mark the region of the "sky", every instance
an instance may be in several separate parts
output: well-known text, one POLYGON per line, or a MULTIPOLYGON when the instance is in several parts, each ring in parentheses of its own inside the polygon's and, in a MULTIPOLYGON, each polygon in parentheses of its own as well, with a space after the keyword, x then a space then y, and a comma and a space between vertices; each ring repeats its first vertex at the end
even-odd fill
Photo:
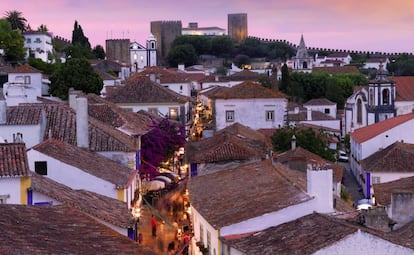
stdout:
POLYGON ((59 36, 71 40, 75 19, 83 30, 93 47, 99 44, 105 48, 105 39, 130 39, 144 45, 150 33, 150 22, 161 20, 181 20, 183 27, 187 27, 189 22, 197 22, 199 27, 205 27, 216 26, 227 30, 227 15, 233 13, 247 13, 248 21, 248 35, 262 38, 286 40, 298 45, 302 33, 307 47, 331 48, 336 49, 388 52, 405 52, 414 53, 414 0, 408 0, 254 0, 154 0, 150 1, 132 0, 1 0, 1 14, 2 18, 7 11, 17 10, 25 17, 32 29, 36 29, 42 24, 46 25, 49 31, 55 36, 59 36))

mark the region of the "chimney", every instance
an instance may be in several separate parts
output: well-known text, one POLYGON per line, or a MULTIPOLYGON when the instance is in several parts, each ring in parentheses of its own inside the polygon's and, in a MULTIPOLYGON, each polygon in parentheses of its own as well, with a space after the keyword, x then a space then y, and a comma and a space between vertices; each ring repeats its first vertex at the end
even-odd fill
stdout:
POLYGON ((333 171, 331 165, 326 164, 322 165, 316 164, 308 164, 307 171, 307 192, 310 196, 314 197, 314 211, 321 213, 331 213, 334 211, 333 206, 333 171))
POLYGON ((76 128, 77 146, 83 148, 89 148, 89 142, 88 121, 88 104, 86 96, 80 96, 76 98, 76 128))
POLYGON ((183 71, 185 71, 185 65, 183 64, 179 64, 178 66, 178 70, 183 71))
POLYGON ((81 92, 74 89, 75 88, 70 88, 69 91, 69 106, 76 111, 76 98, 80 93, 81 95, 81 92))
POLYGON ((156 82, 156 80, 155 73, 150 73, 149 75, 150 79, 152 82, 156 82))
POLYGON ((293 152, 296 148, 296 138, 294 134, 291 139, 291 149, 293 152))
POLYGON ((310 121, 312 120, 312 110, 308 108, 307 109, 307 120, 310 121))
POLYGON ((390 232, 392 229, 395 223, 393 220, 389 219, 386 209, 384 206, 375 206, 377 207, 370 208, 367 210, 363 210, 361 215, 362 219, 359 219, 361 224, 362 222, 366 227, 379 230, 386 232, 390 232))
POLYGON ((3 94, 3 90, 4 89, 0 88, 0 124, 5 124, 7 120, 7 113, 6 115, 7 110, 7 106, 6 101, 3 94))

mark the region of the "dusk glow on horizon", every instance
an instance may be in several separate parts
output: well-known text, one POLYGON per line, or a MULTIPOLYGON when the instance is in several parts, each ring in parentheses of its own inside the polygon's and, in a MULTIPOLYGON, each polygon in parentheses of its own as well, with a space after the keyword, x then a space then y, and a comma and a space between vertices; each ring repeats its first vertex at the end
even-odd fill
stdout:
POLYGON ((298 45, 302 33, 307 47, 386 52, 391 53, 403 52, 414 53, 414 2, 410 0, 397 0, 393 1, 369 0, 364 1, 350 0, 345 1, 311 0, 281 1, 283 0, 258 1, 238 0, 215 0, 205 1, 189 0, 175 1, 167 0, 143 1, 123 0, 117 1, 111 0, 89 1, 67 0, 56 0, 52 1, 44 0, 2 0, 2 18, 9 11, 15 10, 20 12, 34 31, 43 23, 54 36, 58 36, 71 40, 75 19, 81 26, 85 35, 89 40, 92 46, 101 45, 105 47, 105 39, 129 39, 145 45, 146 40, 150 33, 150 22, 160 20, 181 20, 183 27, 187 27, 189 22, 197 22, 200 27, 207 27, 216 26, 227 30, 227 15, 231 13, 248 13, 248 34, 255 37, 286 40, 298 45))

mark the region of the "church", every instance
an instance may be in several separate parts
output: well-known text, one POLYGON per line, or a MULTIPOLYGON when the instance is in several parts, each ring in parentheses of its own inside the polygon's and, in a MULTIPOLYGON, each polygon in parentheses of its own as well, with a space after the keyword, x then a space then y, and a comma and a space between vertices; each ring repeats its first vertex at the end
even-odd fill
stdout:
POLYGON ((356 129, 360 128, 394 117, 412 112, 414 108, 414 76, 396 77, 389 77, 387 72, 381 64, 380 67, 375 78, 375 79, 369 81, 368 86, 360 87, 356 87, 353 94, 347 99, 344 109, 344 116, 343 135, 352 132, 356 129))
POLYGON ((157 66, 157 41, 153 34, 150 34, 146 42, 146 47, 136 42, 132 42, 130 45, 130 56, 131 72, 136 72, 139 70, 145 68, 143 67, 157 66))

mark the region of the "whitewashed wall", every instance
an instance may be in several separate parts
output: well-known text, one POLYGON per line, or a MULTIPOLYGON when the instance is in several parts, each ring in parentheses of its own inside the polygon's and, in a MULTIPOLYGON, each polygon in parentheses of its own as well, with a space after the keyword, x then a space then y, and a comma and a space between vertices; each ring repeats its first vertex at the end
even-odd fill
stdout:
POLYGON ((22 204, 21 201, 21 189, 20 178, 0 178, 0 195, 9 195, 9 198, 7 198, 6 203, 9 204, 22 204))

